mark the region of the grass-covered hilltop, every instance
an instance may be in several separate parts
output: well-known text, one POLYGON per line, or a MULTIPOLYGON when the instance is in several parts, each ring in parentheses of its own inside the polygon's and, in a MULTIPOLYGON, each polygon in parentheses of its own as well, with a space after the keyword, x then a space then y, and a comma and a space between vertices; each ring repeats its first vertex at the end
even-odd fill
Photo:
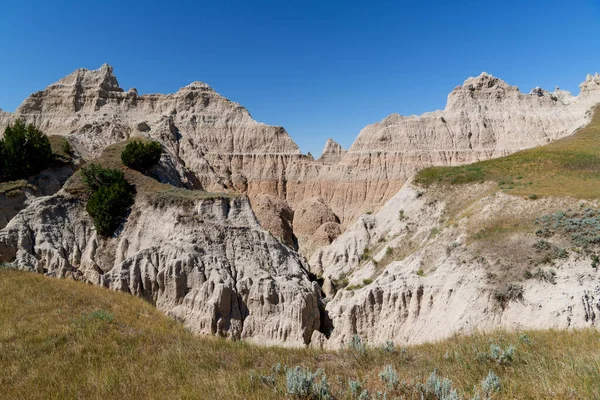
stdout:
POLYGON ((437 399, 472 398, 474 390, 484 399, 487 391, 493 399, 536 398, 592 399, 600 397, 600 333, 595 330, 503 333, 458 337, 437 343, 404 348, 390 344, 377 348, 365 347, 359 339, 349 348, 336 352, 257 347, 242 343, 195 336, 139 298, 72 281, 56 280, 33 274, 1 269, 0 275, 0 382, 3 398, 111 398, 134 399, 142 398, 313 399, 349 399, 382 398, 437 399))
POLYGON ((488 181, 497 182, 499 187, 508 193, 530 196, 534 199, 539 196, 569 196, 584 199, 600 199, 600 107, 595 108, 591 123, 578 130, 572 135, 541 147, 521 151, 508 156, 456 167, 431 167, 420 171, 415 178, 415 182, 428 186, 435 183, 452 185, 488 181))

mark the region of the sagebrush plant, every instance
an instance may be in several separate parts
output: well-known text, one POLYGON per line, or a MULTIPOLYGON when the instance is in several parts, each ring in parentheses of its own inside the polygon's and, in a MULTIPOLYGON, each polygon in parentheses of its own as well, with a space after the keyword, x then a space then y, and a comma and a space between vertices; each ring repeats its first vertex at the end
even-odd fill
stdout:
POLYGON ((382 349, 384 353, 394 353, 395 349, 395 346, 393 341, 387 340, 382 347, 382 349))
POLYGON ((586 249, 596 245, 600 244, 600 210, 590 207, 574 210, 560 211, 540 217, 535 220, 535 224, 541 226, 535 233, 540 237, 546 238, 554 236, 556 234, 562 234, 566 236, 576 245, 586 249))
POLYGON ((500 379, 491 369, 488 374, 481 384, 481 387, 484 394, 489 397, 494 393, 501 391, 501 384, 500 379))
POLYGON ((356 334, 354 334, 351 339, 348 343, 346 348, 351 352, 352 352, 360 356, 362 356, 366 354, 367 353, 367 349, 360 336, 356 334))
POLYGON ((334 399, 331 395, 325 372, 321 369, 317 369, 314 373, 310 371, 310 369, 299 366, 296 366, 287 370, 286 375, 286 383, 287 393, 294 398, 301 399, 327 400, 334 399))
POLYGON ((456 389, 454 388, 451 380, 438 375, 435 369, 430 375, 424 385, 417 385, 417 390, 420 392, 421 396, 425 396, 425 398, 430 398, 426 396, 433 396, 434 399, 445 400, 458 400, 460 397, 456 389))
POLYGON ((502 346, 495 343, 491 343, 488 355, 488 359, 497 363, 501 365, 507 365, 512 363, 514 359, 515 353, 515 347, 512 345, 502 348, 502 346))
POLYGON ((363 394, 363 384, 362 382, 349 379, 348 382, 348 389, 352 398, 357 399, 363 394))
POLYGON ((392 365, 387 365, 384 370, 379 373, 379 376, 381 380, 386 386, 388 390, 393 390, 395 386, 397 386, 399 382, 398 373, 392 365))
POLYGON ((128 167, 143 173, 147 172, 159 162, 162 152, 162 147, 160 143, 156 142, 150 142, 132 141, 127 144, 121 155, 121 159, 124 165, 128 167))

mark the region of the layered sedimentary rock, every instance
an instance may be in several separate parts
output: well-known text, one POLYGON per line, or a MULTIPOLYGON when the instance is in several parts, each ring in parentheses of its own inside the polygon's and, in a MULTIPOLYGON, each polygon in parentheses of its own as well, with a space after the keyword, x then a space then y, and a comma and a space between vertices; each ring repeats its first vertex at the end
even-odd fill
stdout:
POLYGON ((28 179, 6 184, 4 188, 0 188, 0 230, 20 211, 26 207, 35 197, 51 195, 59 191, 62 186, 78 167, 73 163, 51 167, 33 176, 28 179))
POLYGON ((36 199, 0 232, 0 262, 11 261, 20 268, 60 277, 70 277, 143 297, 167 313, 183 321, 193 332, 247 340, 262 344, 300 346, 308 343, 320 320, 318 305, 320 288, 309 279, 301 258, 260 227, 245 197, 200 199, 188 205, 161 203, 139 196, 125 224, 115 237, 104 239, 98 236, 88 215, 83 200, 62 191, 55 195, 36 199))
POLYGON ((75 146, 86 156, 98 155, 106 145, 140 134, 161 141, 191 186, 213 191, 233 190, 245 193, 253 200, 260 195, 276 196, 286 201, 292 210, 309 198, 320 197, 340 220, 342 227, 346 227, 362 213, 376 210, 395 194, 416 169, 431 165, 452 165, 500 156, 525 148, 540 145, 567 135, 587 121, 586 111, 600 99, 599 75, 589 76, 581 86, 581 94, 575 97, 564 91, 548 92, 541 90, 526 94, 487 73, 470 79, 450 93, 445 110, 416 116, 404 117, 395 114, 363 129, 347 153, 333 141, 328 142, 319 161, 302 154, 283 128, 270 126, 254 121, 246 109, 218 94, 204 83, 195 82, 170 95, 139 95, 135 89, 126 91, 120 88, 110 65, 95 71, 81 69, 27 99, 14 114, 0 114, 0 126, 20 116, 36 124, 47 133, 69 135, 75 146))
POLYGON ((339 163, 344 155, 347 151, 342 148, 341 145, 334 141, 333 139, 329 138, 326 143, 321 155, 318 160, 322 163, 327 164, 335 164, 339 163))

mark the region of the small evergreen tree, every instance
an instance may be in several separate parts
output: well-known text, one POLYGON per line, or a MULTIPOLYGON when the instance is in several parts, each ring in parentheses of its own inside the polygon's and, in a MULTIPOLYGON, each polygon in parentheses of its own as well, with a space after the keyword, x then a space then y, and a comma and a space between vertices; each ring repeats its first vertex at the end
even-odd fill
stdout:
POLYGON ((96 164, 91 164, 81 169, 82 179, 86 185, 92 192, 86 206, 86 210, 93 219, 95 228, 100 235, 106 237, 111 236, 124 220, 128 210, 134 204, 135 187, 127 182, 122 171, 115 169, 105 169, 96 164))
POLYGON ((143 173, 146 173, 160 161, 162 150, 161 144, 157 142, 151 142, 145 143, 138 141, 134 141, 127 144, 121 155, 122 163, 128 167, 143 173))
POLYGON ((82 179, 90 191, 95 191, 104 186, 109 186, 113 184, 125 181, 125 178, 123 172, 117 169, 112 169, 102 168, 99 164, 91 163, 80 169, 81 171, 82 179))
POLYGON ((21 120, 17 120, 13 125, 9 125, 5 130, 4 137, 0 142, 0 146, 2 154, 0 161, 0 179, 9 181, 26 178, 31 175, 39 172, 48 167, 53 158, 52 150, 47 136, 38 129, 32 124, 27 125, 21 120))

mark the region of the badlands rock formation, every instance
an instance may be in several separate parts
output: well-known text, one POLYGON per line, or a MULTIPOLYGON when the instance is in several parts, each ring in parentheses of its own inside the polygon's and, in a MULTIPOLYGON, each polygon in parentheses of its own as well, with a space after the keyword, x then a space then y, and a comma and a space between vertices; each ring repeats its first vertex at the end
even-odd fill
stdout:
POLYGON ((0 262, 12 261, 21 268, 59 277, 70 277, 143 297, 167 313, 182 321, 194 332, 247 340, 262 344, 300 346, 308 343, 320 320, 318 305, 320 290, 316 283, 310 282, 302 259, 260 227, 245 197, 220 197, 200 199, 186 205, 162 203, 139 195, 126 223, 116 237, 104 240, 98 236, 85 209, 85 202, 63 190, 54 196, 38 198, 0 231, 0 262))
POLYGON ((324 164, 338 164, 347 152, 336 142, 333 139, 329 138, 326 143, 321 155, 318 160, 324 164))
MULTIPOLYGON (((191 187, 214 191, 233 190, 247 194, 252 202, 264 202, 264 196, 275 196, 284 200, 292 211, 307 199, 321 198, 345 228, 364 212, 377 210, 396 193, 415 171, 428 165, 454 165, 503 155, 525 148, 540 145, 567 135, 587 121, 586 111, 600 99, 599 76, 589 76, 581 86, 581 94, 575 97, 564 91, 525 93, 486 73, 468 80, 449 94, 446 110, 407 117, 393 115, 363 129, 347 153, 333 141, 329 140, 319 161, 303 155, 283 128, 270 126, 254 121, 246 109, 218 94, 204 83, 195 82, 170 95, 139 95, 135 89, 124 91, 118 84, 111 66, 105 65, 95 71, 81 69, 26 99, 14 114, 0 112, 0 127, 19 117, 34 123, 48 134, 67 135, 75 147, 86 157, 97 155, 108 145, 133 136, 146 136, 163 143, 183 179, 191 187)), ((281 238, 281 229, 290 223, 278 214, 277 206, 273 215, 260 215, 259 220, 281 238)), ((309 250, 312 238, 298 240, 301 250, 305 241, 309 250)), ((286 243, 290 243, 289 233, 284 235, 286 243)))
MULTIPOLYGON (((523 214, 559 209, 567 199, 532 203, 505 195, 490 195, 485 186, 474 186, 464 193, 426 193, 406 182, 420 168, 432 165, 455 165, 495 157, 562 138, 589 121, 591 107, 600 101, 600 75, 588 76, 577 97, 558 89, 551 93, 536 87, 529 95, 486 73, 468 80, 449 94, 445 110, 408 117, 393 115, 363 129, 347 153, 331 140, 318 160, 302 154, 284 129, 255 122, 245 108, 224 98, 204 83, 195 82, 170 95, 139 95, 135 89, 122 90, 109 65, 94 71, 81 69, 28 98, 14 113, 0 112, 0 128, 20 117, 38 126, 48 134, 64 135, 85 159, 96 157, 108 146, 132 137, 147 137, 161 142, 165 150, 159 180, 188 188, 237 194, 212 196, 181 202, 168 202, 138 193, 136 203, 122 229, 111 239, 98 238, 81 199, 65 189, 52 196, 35 199, 0 231, 0 262, 13 262, 21 267, 59 277, 68 276, 145 297, 166 312, 184 321, 193 331, 270 344, 301 345, 309 343, 338 348, 356 333, 374 344, 390 339, 403 343, 414 343, 476 329, 591 325, 596 319, 589 316, 599 295, 593 281, 598 280, 585 261, 573 254, 556 275, 556 285, 541 281, 526 281, 515 301, 501 301, 502 282, 513 282, 517 268, 502 268, 497 249, 467 242, 473 220, 483 225, 488 217, 515 210, 523 214), (290 246, 311 259, 311 271, 325 279, 322 288, 309 280, 308 265, 290 246), (467 219, 455 210, 469 210, 474 219, 467 219)), ((531 234, 511 238, 510 245, 531 249, 531 234)), ((524 260, 516 258, 510 262, 520 266, 524 260)))
MULTIPOLYGON (((536 227, 485 240, 473 240, 474 234, 498 221, 527 220, 561 210, 598 207, 598 203, 583 202, 566 198, 547 198, 534 202, 530 200, 496 191, 493 183, 461 186, 451 190, 425 190, 408 183, 375 215, 364 215, 330 246, 316 253, 310 261, 314 271, 325 278, 324 289, 328 295, 327 312, 333 327, 329 340, 324 340, 317 332, 315 346, 339 348, 358 335, 372 345, 380 345, 389 340, 403 344, 414 344, 443 339, 458 333, 466 334, 503 328, 511 330, 594 327, 600 315, 600 273, 590 266, 590 258, 574 251, 552 265, 545 264, 535 246, 540 239, 535 233, 536 227), (527 271, 537 274, 525 279, 527 271)), ((573 246, 554 237, 551 243, 568 248, 573 246)))

